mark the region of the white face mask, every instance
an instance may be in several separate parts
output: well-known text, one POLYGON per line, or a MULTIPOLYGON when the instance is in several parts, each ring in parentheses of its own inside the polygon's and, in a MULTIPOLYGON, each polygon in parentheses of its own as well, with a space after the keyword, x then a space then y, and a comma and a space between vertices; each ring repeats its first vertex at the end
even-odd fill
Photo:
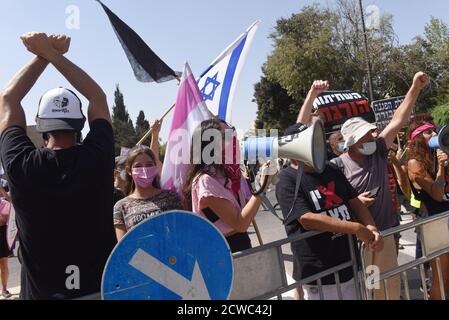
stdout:
POLYGON ((367 156, 373 155, 376 151, 377 150, 377 146, 375 141, 372 142, 364 143, 362 147, 358 149, 359 152, 364 155, 367 156))

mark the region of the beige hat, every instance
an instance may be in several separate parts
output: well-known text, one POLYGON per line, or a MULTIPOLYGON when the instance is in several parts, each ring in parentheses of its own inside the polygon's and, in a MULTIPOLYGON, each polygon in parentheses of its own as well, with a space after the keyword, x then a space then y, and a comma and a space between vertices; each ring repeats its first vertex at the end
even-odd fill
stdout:
POLYGON ((344 123, 341 129, 341 133, 345 141, 344 148, 346 150, 355 144, 369 132, 378 128, 375 125, 371 124, 362 118, 356 117, 348 120, 344 123))

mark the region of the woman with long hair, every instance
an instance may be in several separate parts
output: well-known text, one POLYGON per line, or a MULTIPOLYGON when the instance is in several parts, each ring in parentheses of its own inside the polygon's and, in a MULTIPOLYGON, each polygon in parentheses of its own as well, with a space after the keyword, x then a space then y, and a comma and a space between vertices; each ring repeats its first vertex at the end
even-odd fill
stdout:
POLYGON ((131 150, 127 156, 125 168, 126 172, 126 184, 125 193, 127 197, 117 202, 114 208, 114 224, 116 231, 117 239, 120 241, 129 230, 148 218, 166 211, 183 209, 179 196, 176 192, 161 189, 156 157, 148 146, 138 146, 131 150))
MULTIPOLYGON (((436 131, 437 129, 434 123, 426 121, 422 119, 416 119, 410 124, 409 131, 409 140, 407 160, 407 168, 408 176, 412 184, 412 190, 416 198, 424 203, 430 217, 449 210, 449 172, 447 169, 447 165, 449 158, 447 154, 440 150, 436 150, 436 157, 428 145, 429 140, 433 137, 437 135, 436 131)), ((449 253, 440 257, 444 288, 447 297, 449 293, 449 253)), ((433 280, 430 295, 431 299, 441 299, 439 281, 435 261, 432 262, 433 280)))
POLYGON ((183 189, 186 201, 186 206, 191 206, 192 211, 206 218, 217 226, 227 240, 232 252, 242 251, 251 248, 251 243, 247 230, 257 213, 262 202, 260 198, 246 194, 245 189, 245 182, 242 178, 238 156, 237 140, 233 128, 217 119, 212 119, 203 122, 196 129, 193 135, 192 143, 191 162, 183 189), (213 143, 206 137, 215 137, 213 143))

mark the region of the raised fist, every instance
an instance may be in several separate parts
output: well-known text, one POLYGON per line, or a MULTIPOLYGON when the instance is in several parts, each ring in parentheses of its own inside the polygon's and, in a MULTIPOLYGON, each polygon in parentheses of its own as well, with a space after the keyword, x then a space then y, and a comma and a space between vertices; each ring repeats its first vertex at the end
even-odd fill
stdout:
POLYGON ((422 72, 419 72, 415 74, 413 81, 413 86, 419 89, 420 90, 424 89, 430 82, 430 78, 429 77, 426 73, 422 72))
POLYGON ((60 54, 64 54, 68 52, 70 46, 71 40, 71 38, 64 35, 51 35, 50 34, 49 39, 54 49, 56 49, 60 54))
POLYGON ((25 34, 20 37, 27 50, 34 54, 44 58, 46 58, 51 51, 55 50, 52 45, 49 39, 45 33, 35 32, 31 32, 25 34))
POLYGON ((328 91, 330 86, 328 81, 319 80, 315 80, 311 88, 311 92, 316 96, 318 96, 323 92, 328 91))
POLYGON ((153 135, 159 135, 161 128, 162 124, 162 120, 157 120, 153 123, 152 130, 153 135))

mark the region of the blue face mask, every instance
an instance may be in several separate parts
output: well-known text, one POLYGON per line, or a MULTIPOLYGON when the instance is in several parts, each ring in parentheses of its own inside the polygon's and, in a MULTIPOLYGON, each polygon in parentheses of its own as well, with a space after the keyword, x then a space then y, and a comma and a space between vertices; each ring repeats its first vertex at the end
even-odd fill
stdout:
POLYGON ((342 142, 340 144, 339 142, 338 148, 339 152, 343 153, 345 152, 344 145, 346 143, 342 142))

